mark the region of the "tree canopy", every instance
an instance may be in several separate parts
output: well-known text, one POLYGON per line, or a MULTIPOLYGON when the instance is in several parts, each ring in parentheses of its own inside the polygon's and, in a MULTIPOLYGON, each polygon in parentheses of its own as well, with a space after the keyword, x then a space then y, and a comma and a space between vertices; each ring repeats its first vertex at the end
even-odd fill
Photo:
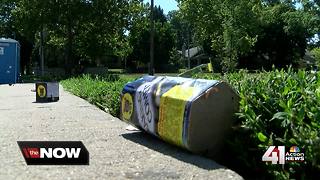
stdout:
MULTIPOLYGON (((145 5, 140 8, 140 13, 144 15, 136 17, 132 22, 132 25, 129 30, 130 32, 128 37, 133 49, 132 53, 129 56, 130 61, 128 62, 131 68, 138 68, 142 67, 146 68, 150 59, 149 51, 150 53, 150 18, 148 8, 150 8, 145 5)), ((156 70, 163 70, 168 68, 167 65, 169 61, 170 57, 170 52, 174 46, 173 32, 172 31, 171 25, 168 21, 166 16, 160 6, 154 8, 155 33, 154 39, 155 43, 155 64, 156 70)))
MULTIPOLYGON (((296 64, 304 55, 307 48, 319 47, 319 41, 314 41, 314 35, 319 33, 320 1, 300 0, 294 1, 266 0, 177 0, 181 9, 164 14, 160 6, 154 8, 155 30, 155 65, 160 72, 171 68, 167 67, 178 63, 170 61, 170 55, 179 56, 177 52, 186 48, 186 43, 190 47, 201 46, 206 54, 222 66, 222 71, 232 71, 238 68, 261 69, 259 68, 284 67, 290 64, 296 64)), ((98 65, 117 61, 124 67, 134 70, 145 70, 150 58, 149 52, 150 46, 150 5, 140 0, 52 0, 45 1, 27 0, 2 0, 0 4, 0 36, 15 38, 22 42, 22 48, 26 54, 22 61, 26 65, 38 60, 41 39, 46 51, 47 65, 62 66, 70 73, 75 66, 80 62, 98 65), (30 62, 31 52, 33 55, 30 62)))
MULTIPOLYGON (((308 40, 317 32, 319 23, 319 16, 309 8, 297 8, 297 2, 289 1, 271 0, 240 0, 236 1, 230 0, 181 0, 180 5, 182 13, 189 23, 194 26, 196 35, 201 42, 209 42, 211 50, 216 58, 222 62, 225 71, 234 69, 239 65, 242 67, 251 67, 256 68, 261 66, 270 68, 272 64, 282 67, 296 61, 304 55, 308 40)), ((307 0, 303 3, 309 3, 307 0)), ((310 7, 316 7, 314 4, 310 7)))

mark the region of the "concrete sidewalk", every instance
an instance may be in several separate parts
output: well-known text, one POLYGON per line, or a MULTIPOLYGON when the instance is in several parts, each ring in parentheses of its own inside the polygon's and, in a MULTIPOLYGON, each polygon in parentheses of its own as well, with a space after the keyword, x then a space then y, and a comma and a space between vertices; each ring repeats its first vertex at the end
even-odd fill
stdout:
POLYGON ((34 88, 34 84, 18 84, 14 86, 0 85, 0 179, 94 179, 243 179, 238 174, 219 165, 209 159, 188 153, 165 143, 149 135, 139 132, 129 132, 124 129, 128 126, 122 122, 85 101, 64 91, 60 88, 60 101, 53 103, 45 103, 43 104, 35 103, 35 93, 30 91, 34 88), (90 153, 90 166, 27 166, 16 142, 25 140, 48 141, 82 141, 90 153))

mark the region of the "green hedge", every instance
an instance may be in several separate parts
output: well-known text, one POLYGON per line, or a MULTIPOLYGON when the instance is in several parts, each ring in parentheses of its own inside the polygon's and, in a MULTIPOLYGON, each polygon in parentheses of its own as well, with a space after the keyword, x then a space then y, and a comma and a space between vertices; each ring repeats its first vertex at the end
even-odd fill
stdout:
POLYGON ((96 76, 84 75, 82 76, 61 81, 61 83, 66 90, 69 91, 75 95, 87 100, 88 101, 107 111, 114 116, 119 117, 120 109, 120 93, 122 89, 129 79, 119 79, 119 76, 115 75, 109 75, 104 77, 96 76))
POLYGON ((287 70, 275 70, 271 72, 266 72, 258 74, 249 74, 244 71, 237 73, 227 74, 222 77, 218 77, 215 75, 198 76, 198 78, 213 79, 222 79, 230 83, 239 93, 241 98, 240 105, 240 111, 237 115, 238 121, 234 128, 234 137, 230 138, 229 149, 234 150, 232 153, 237 159, 237 163, 241 163, 246 169, 250 169, 250 173, 263 174, 274 178, 281 179, 295 178, 300 179, 306 178, 307 179, 314 178, 320 174, 320 78, 320 72, 314 73, 300 70, 296 72, 290 68, 287 70), (270 145, 290 147, 296 145, 305 150, 305 162, 286 163, 284 167, 261 162, 262 156, 266 150, 270 145))
MULTIPOLYGON (((288 70, 276 70, 268 72, 253 74, 243 71, 222 76, 216 74, 212 75, 208 74, 195 76, 196 78, 213 79, 217 79, 227 81, 238 91, 241 98, 240 105, 240 110, 237 116, 237 121, 234 127, 234 135, 229 138, 228 148, 231 153, 227 155, 233 158, 230 166, 242 175, 256 176, 258 178, 265 177, 281 179, 295 178, 300 179, 304 178, 307 179, 314 178, 320 174, 320 99, 320 73, 315 73, 304 71, 295 71, 289 68, 288 70), (303 162, 287 163, 283 166, 262 162, 262 156, 266 150, 270 145, 290 147, 296 145, 305 151, 306 160, 303 162)), ((83 98, 100 107, 107 108, 112 115, 119 117, 120 93, 126 82, 134 79, 131 77, 124 77, 118 78, 110 77, 104 78, 98 77, 82 76, 62 81, 64 88, 76 95, 83 98)))

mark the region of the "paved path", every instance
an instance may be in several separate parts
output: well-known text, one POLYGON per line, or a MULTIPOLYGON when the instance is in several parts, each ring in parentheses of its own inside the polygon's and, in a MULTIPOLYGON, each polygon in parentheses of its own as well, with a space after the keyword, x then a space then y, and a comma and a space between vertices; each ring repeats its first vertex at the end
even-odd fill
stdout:
POLYGON ((242 179, 238 174, 219 165, 213 161, 187 152, 166 144, 151 136, 140 132, 129 132, 124 129, 128 126, 119 120, 91 105, 85 101, 60 89, 60 101, 55 103, 47 103, 43 104, 35 103, 35 93, 30 91, 35 88, 33 84, 18 84, 14 86, 0 85, 0 179, 99 179, 242 179), (83 141, 90 154, 90 166, 27 166, 18 147, 17 142, 24 140, 48 140, 52 141, 61 140, 65 141, 68 140, 83 141))

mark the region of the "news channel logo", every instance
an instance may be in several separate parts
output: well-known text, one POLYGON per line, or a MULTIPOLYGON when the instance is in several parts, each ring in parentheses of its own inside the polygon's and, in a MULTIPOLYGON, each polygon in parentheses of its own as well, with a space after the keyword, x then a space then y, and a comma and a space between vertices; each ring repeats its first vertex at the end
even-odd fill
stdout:
POLYGON ((262 161, 265 162, 270 162, 273 164, 284 164, 287 162, 303 162, 305 159, 305 155, 304 151, 297 146, 294 146, 290 147, 286 152, 286 150, 285 146, 269 146, 267 150, 262 157, 262 161))
POLYGON ((89 152, 81 141, 17 141, 18 145, 25 160, 27 165, 89 165, 89 152))

